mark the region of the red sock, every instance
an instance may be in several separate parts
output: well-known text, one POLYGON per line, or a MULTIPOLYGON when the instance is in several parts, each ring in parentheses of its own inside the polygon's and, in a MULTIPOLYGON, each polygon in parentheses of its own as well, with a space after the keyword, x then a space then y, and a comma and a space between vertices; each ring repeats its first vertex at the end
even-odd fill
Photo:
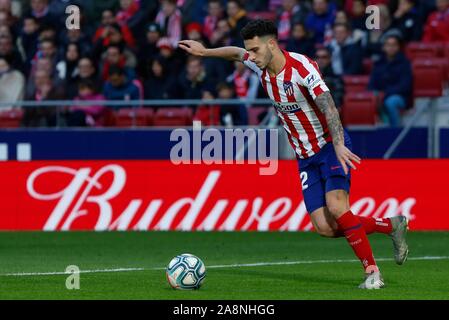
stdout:
POLYGON ((370 272, 373 270, 378 270, 373 255, 365 230, 363 226, 358 217, 353 215, 352 211, 348 211, 339 218, 337 220, 340 229, 343 230, 346 239, 356 255, 360 260, 366 272, 370 272))
POLYGON ((370 217, 364 217, 358 216, 358 218, 363 225, 364 228, 367 235, 374 233, 374 232, 388 234, 392 232, 392 227, 391 220, 387 218, 388 219, 378 219, 370 217))
MULTIPOLYGON (((362 224, 366 234, 368 235, 377 232, 377 233, 381 233, 388 234, 392 232, 392 226, 391 221, 389 218, 383 219, 378 219, 370 217, 366 217, 356 216, 362 224)), ((339 228, 336 233, 335 237, 343 237, 344 233, 342 229, 340 228, 339 228)))

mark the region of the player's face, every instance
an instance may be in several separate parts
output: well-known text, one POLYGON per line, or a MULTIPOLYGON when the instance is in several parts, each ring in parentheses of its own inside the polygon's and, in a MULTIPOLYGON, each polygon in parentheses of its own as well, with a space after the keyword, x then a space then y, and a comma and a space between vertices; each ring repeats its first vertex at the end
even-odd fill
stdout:
POLYGON ((275 40, 272 38, 260 38, 256 36, 252 39, 246 40, 244 41, 245 47, 249 54, 249 60, 255 63, 259 69, 265 69, 271 61, 273 57, 273 51, 275 46, 274 43, 275 40))

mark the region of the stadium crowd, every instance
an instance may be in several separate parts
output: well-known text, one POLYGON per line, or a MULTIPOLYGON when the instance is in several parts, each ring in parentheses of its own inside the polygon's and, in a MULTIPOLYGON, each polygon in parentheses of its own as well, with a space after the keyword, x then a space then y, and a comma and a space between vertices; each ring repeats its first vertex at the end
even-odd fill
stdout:
MULTIPOLYGON (((383 95, 380 113, 386 124, 399 125, 401 110, 412 107, 412 71, 410 62, 404 53, 404 45, 413 41, 449 43, 449 0, 426 1, 422 0, 312 0, 99 0, 0 0, 0 102, 22 101, 77 100, 99 101, 92 106, 66 107, 62 113, 65 126, 107 126, 110 110, 102 104, 101 100, 178 99, 244 98, 264 97, 258 78, 241 64, 214 59, 190 58, 176 46, 180 39, 201 40, 208 48, 229 45, 243 46, 239 32, 250 19, 265 17, 277 22, 280 44, 287 50, 305 54, 316 59, 338 106, 342 105, 345 92, 343 77, 347 75, 370 74, 368 88, 383 95), (66 29, 66 7, 71 4, 79 5, 81 12, 81 29, 66 29), (379 29, 368 30, 366 24, 367 15, 364 8, 369 5, 377 5, 380 13, 379 29)), ((192 107, 197 116, 208 124, 248 124, 248 105, 210 108, 192 107)), ((55 107, 23 108, 22 126, 56 126, 57 113, 55 107)), ((0 107, 1 111, 13 107, 0 107)))

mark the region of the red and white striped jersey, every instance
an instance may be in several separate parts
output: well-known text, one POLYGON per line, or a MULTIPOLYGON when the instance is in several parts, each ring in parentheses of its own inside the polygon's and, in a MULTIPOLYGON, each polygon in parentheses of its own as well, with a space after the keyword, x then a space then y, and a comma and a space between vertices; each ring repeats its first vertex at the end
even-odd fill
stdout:
POLYGON ((243 63, 248 67, 258 74, 263 87, 271 100, 282 123, 284 128, 287 132, 289 141, 296 153, 301 158, 307 158, 312 156, 321 150, 327 143, 332 141, 324 114, 319 109, 313 100, 323 92, 329 91, 322 78, 317 64, 306 56, 291 52, 283 51, 286 58, 286 65, 276 77, 270 76, 266 69, 262 70, 258 68, 256 64, 250 61, 248 52, 244 55, 243 63))

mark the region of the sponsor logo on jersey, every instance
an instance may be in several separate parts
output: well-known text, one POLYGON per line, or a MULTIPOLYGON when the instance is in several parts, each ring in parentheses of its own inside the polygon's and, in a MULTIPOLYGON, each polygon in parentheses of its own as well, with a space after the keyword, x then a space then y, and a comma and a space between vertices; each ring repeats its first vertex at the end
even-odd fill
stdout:
POLYGON ((279 111, 282 112, 290 113, 291 112, 296 112, 300 110, 301 109, 300 105, 296 102, 273 102, 274 107, 279 111))

